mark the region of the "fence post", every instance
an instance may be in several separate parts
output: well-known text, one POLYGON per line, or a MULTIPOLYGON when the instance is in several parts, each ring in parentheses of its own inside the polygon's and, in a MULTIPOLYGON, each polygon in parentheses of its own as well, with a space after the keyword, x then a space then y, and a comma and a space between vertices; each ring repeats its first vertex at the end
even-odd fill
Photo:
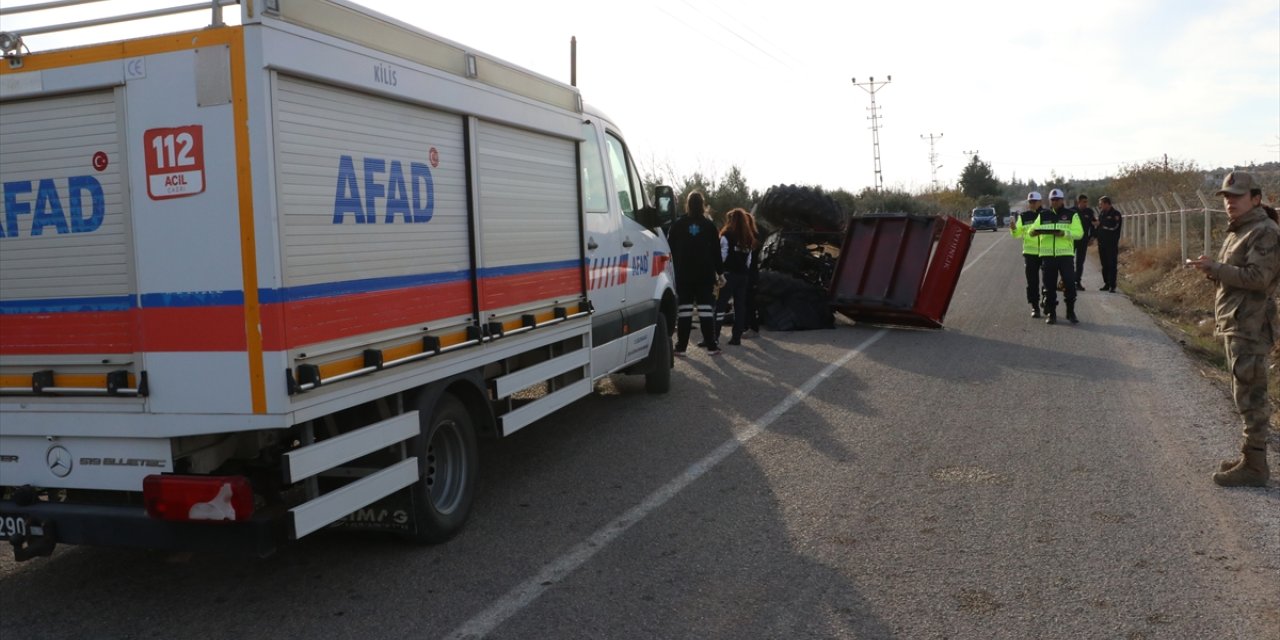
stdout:
POLYGON ((1143 232, 1142 203, 1134 199, 1132 207, 1129 207, 1129 211, 1134 213, 1133 224, 1133 244, 1134 248, 1142 248, 1143 232))
POLYGON ((1202 204, 1203 209, 1204 227, 1204 243, 1202 255, 1211 257, 1212 253, 1211 218, 1209 202, 1198 189, 1196 193, 1202 204))
POLYGON ((1151 206, 1156 212, 1156 247, 1160 246, 1170 239, 1160 235, 1161 230, 1160 226, 1161 220, 1164 220, 1165 216, 1161 211, 1165 211, 1160 206, 1160 201, 1156 200, 1156 196, 1151 196, 1151 206))
POLYGON ((1176 192, 1171 195, 1178 207, 1179 215, 1181 258, 1184 263, 1188 258, 1187 229, 1186 210, 1184 202, 1176 192))
POLYGON ((1142 246, 1144 249, 1148 247, 1151 239, 1150 236, 1149 217, 1146 204, 1140 200, 1137 203, 1137 204, 1141 213, 1142 227, 1142 246))
POLYGON ((1173 210, 1168 206, 1162 195, 1158 198, 1164 222, 1164 237, 1165 243, 1172 243, 1172 214, 1173 210))
MULTIPOLYGON (((1136 246, 1136 242, 1134 241, 1135 235, 1133 225, 1124 225, 1123 222, 1121 227, 1122 235, 1122 239, 1124 240, 1132 247, 1136 246)), ((1126 202, 1124 207, 1128 208, 1128 204, 1126 202)))

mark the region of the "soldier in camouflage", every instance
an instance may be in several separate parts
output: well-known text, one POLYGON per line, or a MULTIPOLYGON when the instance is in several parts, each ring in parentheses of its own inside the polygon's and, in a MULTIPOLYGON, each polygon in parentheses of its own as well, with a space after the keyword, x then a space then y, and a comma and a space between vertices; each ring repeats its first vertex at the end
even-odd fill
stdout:
POLYGON ((1269 478, 1266 450, 1271 412, 1267 395, 1268 354, 1280 330, 1275 297, 1280 278, 1280 228, 1251 197, 1250 190, 1256 188, 1252 175, 1238 171, 1227 174, 1217 195, 1222 195, 1229 217, 1228 232, 1217 262, 1202 256, 1187 262, 1217 283, 1215 303, 1215 335, 1223 336, 1228 366, 1232 374, 1232 389, 1235 402, 1244 424, 1241 459, 1223 461, 1213 479, 1220 486, 1266 486, 1269 478))

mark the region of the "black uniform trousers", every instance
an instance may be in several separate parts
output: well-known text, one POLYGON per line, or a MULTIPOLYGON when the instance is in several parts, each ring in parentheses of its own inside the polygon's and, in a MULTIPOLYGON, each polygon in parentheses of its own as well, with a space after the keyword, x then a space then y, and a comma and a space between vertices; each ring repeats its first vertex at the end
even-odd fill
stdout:
POLYGON ((1057 284, 1060 277, 1064 285, 1064 299, 1069 307, 1074 306, 1077 293, 1075 285, 1074 256, 1070 255, 1063 256, 1042 256, 1043 293, 1044 297, 1043 309, 1048 314, 1055 314, 1057 305, 1057 284))
POLYGON ((683 281, 677 278, 676 287, 678 301, 677 316, 677 332, 676 351, 684 351, 687 347, 689 337, 692 331, 692 322, 694 315, 698 317, 704 345, 718 345, 718 340, 714 309, 716 301, 713 296, 714 282, 710 281, 700 282, 683 281))
POLYGON ((1041 298, 1039 291, 1041 276, 1041 257, 1038 255, 1024 254, 1024 267, 1026 283, 1026 296, 1028 304, 1039 306, 1041 298))
POLYGON ((1083 270, 1087 254, 1087 250, 1090 238, 1086 237, 1079 240, 1074 241, 1075 257, 1075 282, 1082 282, 1083 270))
POLYGON ((1100 235, 1098 239, 1098 250, 1104 284, 1109 289, 1115 289, 1116 285, 1117 272, 1118 245, 1119 241, 1118 234, 1115 238, 1109 239, 1104 236, 1100 235))
POLYGON ((729 301, 732 300, 734 319, 731 338, 735 340, 739 339, 747 328, 750 309, 747 299, 749 278, 749 273, 725 272, 726 283, 720 290, 717 305, 717 326, 714 332, 718 340, 720 332, 720 322, 729 308, 729 301))

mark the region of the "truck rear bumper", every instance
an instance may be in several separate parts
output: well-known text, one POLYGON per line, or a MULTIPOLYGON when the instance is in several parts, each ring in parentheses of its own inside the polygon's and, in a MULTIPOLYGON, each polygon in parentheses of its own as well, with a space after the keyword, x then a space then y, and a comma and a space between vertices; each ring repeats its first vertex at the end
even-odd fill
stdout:
POLYGON ((47 555, 55 543, 182 551, 247 553, 262 557, 273 553, 284 534, 283 518, 258 513, 249 521, 238 523, 195 523, 162 521, 149 517, 142 506, 91 505, 43 502, 22 506, 11 500, 0 500, 0 514, 23 517, 26 521, 26 534, 23 546, 32 549, 48 548, 48 552, 22 553, 17 539, 10 539, 19 560, 36 555, 47 555))

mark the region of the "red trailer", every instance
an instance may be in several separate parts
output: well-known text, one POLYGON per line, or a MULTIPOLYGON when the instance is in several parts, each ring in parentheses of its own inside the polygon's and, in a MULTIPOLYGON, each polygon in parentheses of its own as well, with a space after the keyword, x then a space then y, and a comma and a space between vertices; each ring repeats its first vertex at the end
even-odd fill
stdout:
POLYGON ((970 248, 974 231, 970 226, 954 218, 899 214, 876 214, 851 218, 828 294, 834 309, 849 318, 861 322, 934 328, 941 327, 970 248))

